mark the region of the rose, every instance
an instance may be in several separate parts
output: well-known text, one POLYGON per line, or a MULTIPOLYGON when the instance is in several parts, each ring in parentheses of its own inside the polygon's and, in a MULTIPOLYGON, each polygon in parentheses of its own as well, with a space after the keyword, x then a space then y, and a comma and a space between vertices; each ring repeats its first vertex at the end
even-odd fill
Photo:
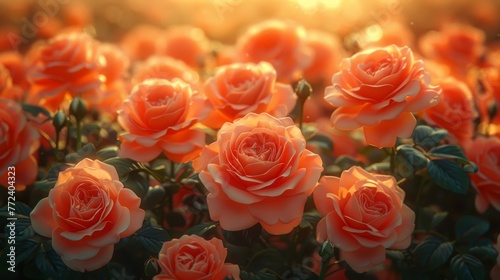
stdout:
POLYGON ((290 21, 269 20, 252 26, 237 40, 236 47, 236 60, 242 62, 251 62, 258 63, 262 61, 267 61, 276 69, 279 81, 287 81, 296 79, 305 68, 311 63, 312 57, 311 50, 306 47, 306 33, 304 28, 290 21))
POLYGON ((364 50, 342 61, 340 71, 333 75, 332 80, 333 85, 325 88, 325 100, 338 107, 333 113, 331 117, 334 126, 341 130, 352 130, 362 127, 367 144, 375 146, 380 148, 394 146, 396 137, 410 137, 416 122, 415 118, 411 112, 419 111, 436 104, 440 93, 440 89, 429 85, 429 76, 424 70, 423 61, 414 59, 413 52, 407 47, 399 47, 392 45, 387 47, 364 50))
POLYGON ((27 119, 20 105, 16 102, 10 99, 0 98, 0 149, 1 153, 0 160, 0 184, 6 188, 11 180, 7 177, 15 177, 15 186, 17 191, 25 190, 26 185, 30 184, 36 179, 38 168, 38 163, 34 156, 40 145, 38 132, 27 119), (9 171, 13 171, 8 167, 14 167, 14 175, 9 175, 9 171))
POLYGON ((405 192, 397 186, 395 178, 391 176, 372 174, 359 167, 353 167, 343 172, 340 177, 323 176, 313 195, 315 205, 319 212, 325 216, 317 224, 317 238, 319 242, 329 241, 341 251, 341 256, 356 272, 366 272, 385 261, 385 249, 405 249, 410 245, 412 232, 414 228, 415 213, 403 203, 405 192))
POLYGON ((468 25, 454 24, 448 24, 439 32, 435 31, 431 31, 421 37, 419 42, 419 46, 424 56, 438 61, 447 65, 451 68, 452 72, 461 76, 464 74, 464 70, 471 64, 475 64, 479 63, 480 58, 484 53, 485 49, 483 44, 485 39, 485 35, 483 31, 468 25))
POLYGON ((305 149, 305 140, 300 131, 290 118, 276 118, 266 113, 257 114, 249 113, 244 117, 231 123, 225 123, 218 132, 216 141, 205 148, 198 159, 193 162, 193 166, 199 173, 200 180, 208 190, 207 202, 211 220, 219 221, 222 228, 233 231, 246 229, 258 223, 267 231, 272 234, 287 234, 300 223, 307 197, 311 194, 323 169, 321 158, 317 155, 305 149))
POLYGON ((210 43, 201 29, 190 26, 176 26, 174 27, 170 27, 164 34, 160 49, 160 53, 167 56, 183 61, 185 64, 194 69, 202 69, 205 58, 209 52, 210 43))
POLYGON ((91 98, 88 94, 97 92, 105 79, 100 70, 104 65, 105 61, 99 52, 98 44, 86 33, 63 33, 51 39, 46 45, 45 45, 36 50, 28 76, 31 86, 28 98, 28 102, 38 104, 46 107, 54 111, 58 109, 66 97, 66 95, 73 96, 85 94, 91 98))
POLYGON ((497 158, 500 158, 500 139, 496 137, 490 137, 486 138, 481 136, 469 141, 463 143, 463 147, 468 159, 477 164, 478 166, 478 172, 474 174, 469 174, 473 186, 477 192, 475 203, 476 208, 480 213, 484 213, 490 205, 500 212, 500 163, 497 158))
POLYGON ((138 66, 132 78, 132 82, 135 84, 144 81, 144 80, 154 78, 171 80, 177 78, 178 78, 189 84, 193 86, 197 84, 199 80, 199 74, 183 62, 183 61, 169 57, 163 56, 153 56, 138 66))
POLYGON ((317 30, 308 30, 306 38, 306 46, 312 50, 313 58, 309 66, 303 72, 305 79, 312 83, 317 82, 325 81, 330 78, 332 74, 338 70, 341 61, 345 56, 345 52, 342 46, 339 38, 329 33, 317 30))
POLYGON ((120 43, 120 46, 128 56, 133 60, 143 60, 157 53, 159 48, 158 38, 161 38, 162 30, 154 26, 150 25, 138 25, 125 34, 120 43))
POLYGON ((282 117, 287 115, 294 108, 296 101, 296 97, 292 88, 289 84, 276 83, 276 72, 272 66, 266 62, 262 62, 258 64, 248 63, 236 63, 220 67, 213 77, 209 78, 204 85, 204 94, 212 105, 214 109, 208 116, 204 122, 207 126, 218 129, 226 122, 231 122, 238 118, 240 118, 251 112, 258 113, 266 112, 277 117, 282 117))
POLYGON ((146 212, 139 208, 140 200, 132 190, 124 188, 114 167, 96 160, 84 159, 73 167, 64 170, 59 175, 54 188, 50 190, 48 197, 40 200, 33 210, 30 216, 33 229, 41 235, 52 238, 52 245, 54 249, 61 257, 63 262, 72 269, 83 272, 95 270, 107 264, 113 256, 114 244, 118 243, 120 239, 131 235, 141 227, 146 212))
POLYGON ((442 127, 448 131, 452 141, 455 142, 469 139, 473 136, 474 130, 474 121, 477 114, 473 106, 473 96, 467 85, 453 78, 449 78, 441 82, 440 85, 442 92, 440 100, 437 105, 426 109, 423 112, 424 119, 431 125, 442 127))
POLYGON ((192 279, 207 280, 219 280, 229 276, 236 280, 239 280, 240 269, 237 265, 224 263, 227 255, 227 250, 220 239, 214 238, 207 240, 195 235, 184 235, 179 239, 173 239, 164 243, 159 253, 159 265, 162 271, 152 279, 157 280, 165 279, 176 280, 192 279))
POLYGON ((121 144, 119 153, 121 157, 125 157, 144 162, 150 161, 157 157, 162 152, 170 159, 177 162, 187 162, 197 157, 205 144, 205 134, 192 127, 207 114, 208 107, 204 98, 199 93, 194 93, 189 85, 178 79, 172 81, 161 79, 149 79, 136 85, 118 113, 118 122, 127 131, 120 135, 121 144))

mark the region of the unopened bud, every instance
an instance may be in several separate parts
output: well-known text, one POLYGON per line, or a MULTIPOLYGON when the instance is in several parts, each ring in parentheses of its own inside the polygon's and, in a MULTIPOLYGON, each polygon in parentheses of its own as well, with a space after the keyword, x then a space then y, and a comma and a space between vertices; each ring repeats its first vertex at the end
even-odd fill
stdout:
POLYGON ((85 116, 87 112, 87 107, 82 99, 75 97, 72 101, 70 105, 70 114, 74 116, 76 116, 75 117, 77 121, 81 121, 85 116))
POLYGON ((67 119, 65 114, 61 111, 59 111, 55 113, 52 120, 53 125, 56 131, 56 133, 58 133, 65 127, 67 123, 67 119))
POLYGON ((301 79, 297 85, 295 89, 295 93, 297 94, 298 98, 301 103, 304 103, 307 99, 312 93, 312 88, 310 84, 304 79, 301 79))

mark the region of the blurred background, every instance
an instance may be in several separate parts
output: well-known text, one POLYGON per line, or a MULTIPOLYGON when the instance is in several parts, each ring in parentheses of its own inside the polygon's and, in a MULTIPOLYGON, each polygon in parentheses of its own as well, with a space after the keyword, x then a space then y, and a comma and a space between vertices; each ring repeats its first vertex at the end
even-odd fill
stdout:
POLYGON ((362 36, 378 37, 385 28, 397 23, 409 28, 416 37, 430 30, 437 30, 444 24, 451 21, 457 21, 469 24, 484 31, 487 44, 500 39, 500 0, 326 0, 167 0, 100 0, 88 1, 66 0, 0 0, 0 50, 5 51, 13 48, 22 51, 26 50, 37 38, 49 38, 64 28, 72 27, 81 28, 95 36, 100 41, 118 41, 133 27, 146 24, 161 27, 190 24, 201 28, 209 38, 227 44, 232 44, 239 35, 250 25, 268 18, 289 19, 295 20, 307 28, 313 28, 331 32, 339 36, 347 46, 362 36))

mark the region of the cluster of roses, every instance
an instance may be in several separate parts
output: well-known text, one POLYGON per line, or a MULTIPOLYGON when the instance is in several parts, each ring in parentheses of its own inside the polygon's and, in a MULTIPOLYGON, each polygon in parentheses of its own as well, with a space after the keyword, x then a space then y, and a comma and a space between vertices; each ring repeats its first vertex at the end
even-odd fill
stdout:
MULTIPOLYGON (((35 44, 23 58, 18 53, 3 53, 0 58, 0 145, 4 154, 0 157, 0 178, 5 178, 7 166, 15 166, 21 175, 16 183, 19 191, 36 180, 38 167, 36 158, 42 134, 54 139, 54 128, 22 113, 21 103, 43 106, 54 113, 65 108, 74 97, 79 97, 104 117, 121 125, 119 156, 147 164, 162 154, 176 163, 192 163, 208 193, 207 201, 210 218, 227 231, 243 230, 259 223, 269 234, 287 234, 301 222, 307 198, 312 195, 317 209, 323 216, 316 228, 318 242, 329 241, 341 251, 341 256, 355 271, 365 272, 384 262, 386 248, 405 249, 410 245, 416 215, 404 202, 405 194, 393 176, 370 173, 359 167, 352 167, 337 177, 321 176, 324 168, 321 157, 309 150, 301 130, 289 116, 298 101, 290 83, 304 76, 316 89, 304 109, 305 122, 316 123, 320 131, 330 136, 336 144, 334 153, 357 155, 361 146, 394 147, 397 137, 407 138, 413 133, 417 117, 449 131, 449 142, 461 145, 472 160, 480 164, 479 173, 472 176, 477 193, 476 205, 482 213, 491 205, 500 211, 498 172, 500 118, 492 116, 490 108, 495 99, 500 99, 500 55, 493 51, 486 53, 481 32, 470 27, 451 26, 437 34, 431 33, 422 38, 421 49, 428 62, 418 58, 409 47, 392 44, 380 47, 385 37, 349 57, 334 35, 314 30, 308 31, 292 22, 272 20, 250 27, 233 46, 219 47, 217 55, 212 54, 213 46, 199 29, 192 27, 173 27, 165 31, 150 27, 140 27, 127 34, 120 45, 99 43, 83 32, 62 32, 45 43, 35 44), (216 131, 215 141, 206 144, 209 131, 216 131), (475 119, 480 116, 480 131, 475 130, 475 119), (356 132, 364 135, 363 141, 352 137, 356 132), (331 85, 317 89, 331 77, 331 85)), ((140 207, 140 199, 122 184, 114 167, 95 160, 85 159, 74 166, 60 173, 56 184, 47 197, 39 202, 31 214, 32 226, 38 234, 52 238, 52 245, 67 266, 78 271, 94 270, 107 264, 113 256, 113 247, 121 238, 129 236, 142 226, 145 213, 140 207)), ((158 258, 162 272, 156 279, 200 279, 203 274, 218 280, 229 274, 236 280, 239 276, 239 266, 223 263, 227 253, 219 239, 205 240, 195 236, 185 236, 165 243, 158 258)))

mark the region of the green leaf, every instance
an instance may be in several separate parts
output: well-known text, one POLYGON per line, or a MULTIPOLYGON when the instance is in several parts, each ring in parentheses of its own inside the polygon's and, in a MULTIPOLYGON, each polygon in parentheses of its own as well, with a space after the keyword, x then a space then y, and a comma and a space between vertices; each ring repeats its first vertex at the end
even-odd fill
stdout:
POLYGON ((453 251, 453 244, 449 242, 444 242, 441 238, 433 236, 428 237, 414 249, 413 256, 417 264, 421 267, 429 271, 434 270, 440 267, 447 262, 451 255, 453 251))
POLYGON ((201 223, 190 228, 186 231, 185 232, 184 234, 189 235, 195 235, 202 236, 209 231, 216 228, 218 224, 218 222, 208 222, 206 223, 201 223))
POLYGON ((96 153, 96 149, 94 145, 92 143, 88 143, 84 145, 78 150, 78 154, 82 156, 84 158, 89 158, 93 157, 96 153))
POLYGON ((468 241, 477 239, 488 231, 490 227, 489 221, 473 216, 468 215, 463 217, 459 220, 455 226, 455 237, 457 240, 468 241))
POLYGON ((433 207, 428 206, 430 207, 425 207, 421 209, 417 209, 418 212, 419 210, 419 218, 417 223, 416 226, 417 229, 422 229, 427 231, 431 230, 437 226, 447 217, 448 213, 446 212, 439 212, 433 207))
POLYGON ((397 152, 396 156, 404 159, 413 166, 416 171, 420 170, 426 167, 427 165, 428 160, 422 152, 409 145, 401 145, 397 147, 397 152))
POLYGON ((79 153, 73 152, 75 153, 70 153, 65 156, 65 161, 69 163, 73 163, 75 164, 83 160, 83 158, 79 153))
POLYGON ((414 143, 426 149, 426 150, 436 146, 436 145, 440 144, 443 139, 448 135, 447 131, 443 129, 438 129, 436 130, 428 126, 422 125, 418 125, 414 130, 412 137, 414 143))
POLYGON ((136 169, 135 166, 136 162, 130 159, 124 158, 115 157, 106 160, 103 162, 109 164, 115 167, 121 180, 123 180, 127 178, 129 174, 132 170, 136 169))
POLYGON ((48 181, 57 181, 60 172, 61 172, 65 170, 71 166, 65 163, 54 163, 50 168, 46 175, 45 175, 44 179, 48 181))
POLYGON ((37 248, 39 248, 39 244, 36 240, 28 239, 21 242, 17 243, 16 250, 16 262, 19 263, 23 262, 25 260, 30 257, 32 253, 34 253, 37 248))
POLYGON ((315 228, 315 227, 319 221, 320 219, 321 221, 322 216, 319 212, 315 211, 309 211, 311 212, 306 212, 302 217, 302 219, 300 225, 302 228, 307 227, 311 228, 311 229, 315 228))
POLYGON ((448 216, 448 212, 438 212, 433 216, 431 224, 431 229, 435 228, 436 227, 448 216))
POLYGON ((161 268, 159 266, 158 259, 152 257, 145 262, 145 267, 144 272, 147 278, 148 277, 150 279, 161 272, 161 268))
POLYGON ((142 246, 149 251, 155 254, 158 254, 162 247, 164 242, 169 241, 171 238, 163 228, 157 227, 153 227, 147 224, 140 229, 134 234, 137 239, 142 246))
POLYGON ((484 245, 480 246, 480 245, 469 248, 468 253, 475 256, 479 258, 486 258, 493 262, 495 262, 498 255, 498 253, 494 246, 491 244, 487 245, 484 245))
POLYGON ((68 270, 67 266, 63 263, 61 257, 52 249, 48 250, 39 250, 36 256, 35 261, 36 266, 40 271, 43 274, 52 278, 57 279, 61 279, 64 272, 68 270))
POLYGON ((132 190, 136 195, 142 199, 146 194, 149 188, 149 181, 143 176, 139 173, 132 173, 128 175, 126 179, 122 181, 124 186, 125 187, 132 190))
POLYGON ((36 117, 40 114, 47 116, 48 118, 52 118, 52 117, 49 111, 43 107, 34 105, 22 104, 22 109, 26 112, 30 113, 32 116, 36 117))
POLYGON ((118 157, 118 147, 116 146, 108 146, 110 147, 106 147, 96 152, 96 158, 102 161, 104 161, 111 158, 118 157))
POLYGON ((430 150, 428 154, 431 156, 438 157, 445 159, 455 159, 460 163, 468 164, 470 162, 469 161, 466 156, 462 149, 458 146, 454 145, 441 145, 443 146, 436 147, 430 150))
POLYGON ((315 146, 321 149, 324 153, 329 153, 333 152, 334 146, 334 144, 331 138, 325 135, 321 134, 316 134, 307 141, 309 145, 315 146))
POLYGON ((352 167, 353 166, 358 166, 362 165, 359 160, 358 160, 353 157, 346 155, 341 155, 335 160, 334 164, 340 167, 341 170, 346 170, 352 167))
POLYGON ((465 171, 455 162, 450 160, 443 160, 439 159, 430 161, 427 168, 428 173, 436 183, 439 186, 444 189, 446 189, 456 193, 462 194, 466 193, 470 183, 469 177, 465 171))
POLYGON ((453 274, 457 279, 461 280, 465 280, 484 279, 486 275, 485 268, 482 262, 476 257, 469 254, 460 254, 452 258, 450 266, 453 274))
POLYGON ((154 207, 165 199, 166 195, 165 189, 161 186, 156 186, 154 187, 150 187, 141 202, 141 208, 146 209, 153 209, 154 207))

